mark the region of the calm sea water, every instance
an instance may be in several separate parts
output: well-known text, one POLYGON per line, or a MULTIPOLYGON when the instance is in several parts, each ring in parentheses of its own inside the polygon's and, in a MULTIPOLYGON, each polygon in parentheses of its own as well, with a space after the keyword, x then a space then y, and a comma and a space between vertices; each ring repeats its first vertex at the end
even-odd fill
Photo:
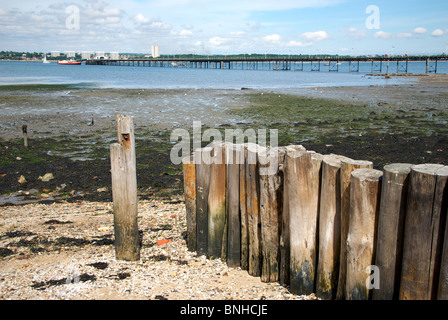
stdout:
MULTIPOLYGON (((321 71, 311 72, 311 64, 304 64, 304 71, 225 70, 208 69, 172 68, 125 66, 95 66, 82 64, 81 66, 62 66, 55 63, 45 64, 38 62, 22 62, 0 61, 0 85, 19 84, 69 84, 84 87, 107 88, 201 88, 226 89, 253 88, 297 88, 327 86, 340 86, 379 85, 386 84, 386 80, 379 77, 366 76, 372 69, 371 63, 360 63, 359 72, 349 72, 348 62, 339 66, 339 72, 328 72, 329 67, 322 64, 321 71)), ((409 72, 418 73, 425 73, 425 62, 420 62, 409 63, 409 72)), ((448 62, 438 62, 437 73, 448 73, 448 62)), ((397 72, 397 67, 396 63, 390 63, 389 72, 397 72)), ((408 80, 387 79, 387 84, 404 82, 408 80)), ((382 67, 382 72, 387 71, 385 62, 382 67)), ((374 68, 380 68, 377 64, 374 68)))

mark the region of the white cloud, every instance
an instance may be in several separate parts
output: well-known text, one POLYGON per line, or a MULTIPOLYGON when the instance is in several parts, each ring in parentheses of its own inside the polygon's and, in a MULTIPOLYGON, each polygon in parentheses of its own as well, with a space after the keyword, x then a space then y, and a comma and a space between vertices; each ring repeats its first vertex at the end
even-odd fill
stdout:
POLYGON ((374 38, 379 39, 384 39, 391 38, 392 36, 392 34, 382 31, 379 31, 374 34, 374 38))
POLYGON ((437 37, 442 36, 444 35, 444 31, 440 29, 438 29, 434 30, 431 34, 432 36, 437 37))
POLYGON ((417 27, 419 28, 415 28, 413 31, 414 33, 419 34, 425 34, 427 31, 428 30, 422 27, 417 27))
POLYGON ((324 31, 317 31, 315 32, 308 32, 301 34, 301 38, 314 42, 315 41, 321 41, 325 40, 329 38, 329 35, 324 31))
POLYGON ((223 45, 227 43, 230 39, 217 36, 210 38, 208 42, 212 46, 218 47, 223 45))
POLYGON ((311 42, 305 43, 298 41, 293 40, 289 41, 286 45, 289 47, 307 47, 312 45, 312 43, 311 42))
POLYGON ((227 0, 224 6, 221 0, 156 0, 151 4, 155 8, 191 8, 191 10, 201 9, 201 13, 214 12, 235 12, 235 7, 239 11, 249 12, 256 11, 279 11, 295 9, 312 8, 321 8, 336 5, 346 1, 344 0, 284 0, 280 1, 264 0, 251 1, 227 0))
POLYGON ((417 28, 410 32, 390 33, 389 32, 379 31, 374 34, 374 38, 379 39, 391 39, 410 38, 415 38, 419 35, 421 35, 427 32, 427 30, 423 28, 417 28))
POLYGON ((360 30, 356 28, 352 27, 349 28, 345 30, 345 32, 348 36, 356 40, 358 40, 363 39, 367 37, 367 34, 365 29, 360 30))
POLYGON ((243 31, 234 31, 229 33, 231 34, 229 35, 237 36, 241 36, 247 33, 243 31))
POLYGON ((141 14, 139 14, 141 13, 137 14, 134 18, 135 21, 139 23, 145 23, 149 22, 149 19, 145 17, 141 14))
POLYGON ((154 21, 148 24, 149 29, 150 28, 153 29, 163 29, 168 30, 166 29, 171 29, 171 25, 165 23, 160 21, 154 21))
POLYGON ((193 34, 193 32, 189 30, 183 29, 179 34, 179 35, 184 36, 189 36, 193 34))
POLYGON ((278 34, 270 34, 272 35, 267 35, 263 37, 263 41, 271 43, 279 43, 281 39, 281 36, 278 34))
POLYGON ((104 5, 100 5, 96 3, 95 3, 90 7, 84 8, 84 10, 82 10, 82 14, 92 18, 100 17, 115 16, 121 16, 124 14, 123 13, 120 9, 116 8, 107 8, 105 4, 104 5))

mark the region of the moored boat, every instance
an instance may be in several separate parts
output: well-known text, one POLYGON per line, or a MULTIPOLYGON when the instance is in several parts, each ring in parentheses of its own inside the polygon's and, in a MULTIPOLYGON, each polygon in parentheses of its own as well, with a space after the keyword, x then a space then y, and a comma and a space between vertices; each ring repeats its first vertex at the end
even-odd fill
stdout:
POLYGON ((62 60, 57 62, 59 63, 57 64, 62 65, 81 65, 81 61, 69 60, 62 60))

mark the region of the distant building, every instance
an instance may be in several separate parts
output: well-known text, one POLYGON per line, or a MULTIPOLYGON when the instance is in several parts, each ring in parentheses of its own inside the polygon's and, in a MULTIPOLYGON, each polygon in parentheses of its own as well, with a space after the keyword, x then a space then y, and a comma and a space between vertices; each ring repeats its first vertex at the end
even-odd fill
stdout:
POLYGON ((117 52, 111 52, 110 55, 110 59, 117 60, 119 59, 119 53, 117 52))
POLYGON ((85 52, 81 52, 81 58, 83 59, 87 59, 87 60, 91 58, 92 53, 87 51, 83 51, 85 52))
POLYGON ((66 51, 65 54, 68 58, 72 58, 75 57, 75 52, 73 51, 66 51))
POLYGON ((157 45, 153 45, 152 48, 152 57, 155 58, 160 57, 159 46, 157 45))
POLYGON ((97 60, 105 60, 109 59, 105 54, 105 52, 104 52, 99 51, 95 53, 95 55, 94 59, 97 60))
POLYGON ((60 52, 58 51, 51 51, 51 57, 59 57, 60 56, 60 52))

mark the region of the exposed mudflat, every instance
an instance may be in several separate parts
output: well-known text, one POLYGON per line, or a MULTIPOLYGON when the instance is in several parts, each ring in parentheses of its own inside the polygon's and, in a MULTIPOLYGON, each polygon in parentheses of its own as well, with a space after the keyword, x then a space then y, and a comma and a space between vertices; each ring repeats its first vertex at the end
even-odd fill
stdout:
POLYGON ((276 283, 266 284, 238 269, 231 269, 219 260, 209 260, 187 251, 185 241, 185 209, 182 197, 182 173, 180 165, 173 165, 170 159, 170 134, 175 127, 191 131, 193 121, 201 121, 204 128, 278 129, 279 145, 299 144, 323 154, 335 153, 360 160, 371 160, 378 169, 392 162, 448 164, 448 83, 445 76, 422 76, 407 84, 378 87, 342 87, 277 90, 142 90, 76 89, 52 87, 31 88, 21 87, 0 89, 0 108, 3 113, 0 122, 0 299, 309 299, 314 297, 297 297, 276 283), (139 226, 142 237, 142 258, 140 262, 119 262, 114 259, 109 145, 116 140, 115 117, 120 113, 135 115, 135 123, 139 204, 139 226), (23 146, 22 127, 25 123, 28 127, 28 149, 23 146))

